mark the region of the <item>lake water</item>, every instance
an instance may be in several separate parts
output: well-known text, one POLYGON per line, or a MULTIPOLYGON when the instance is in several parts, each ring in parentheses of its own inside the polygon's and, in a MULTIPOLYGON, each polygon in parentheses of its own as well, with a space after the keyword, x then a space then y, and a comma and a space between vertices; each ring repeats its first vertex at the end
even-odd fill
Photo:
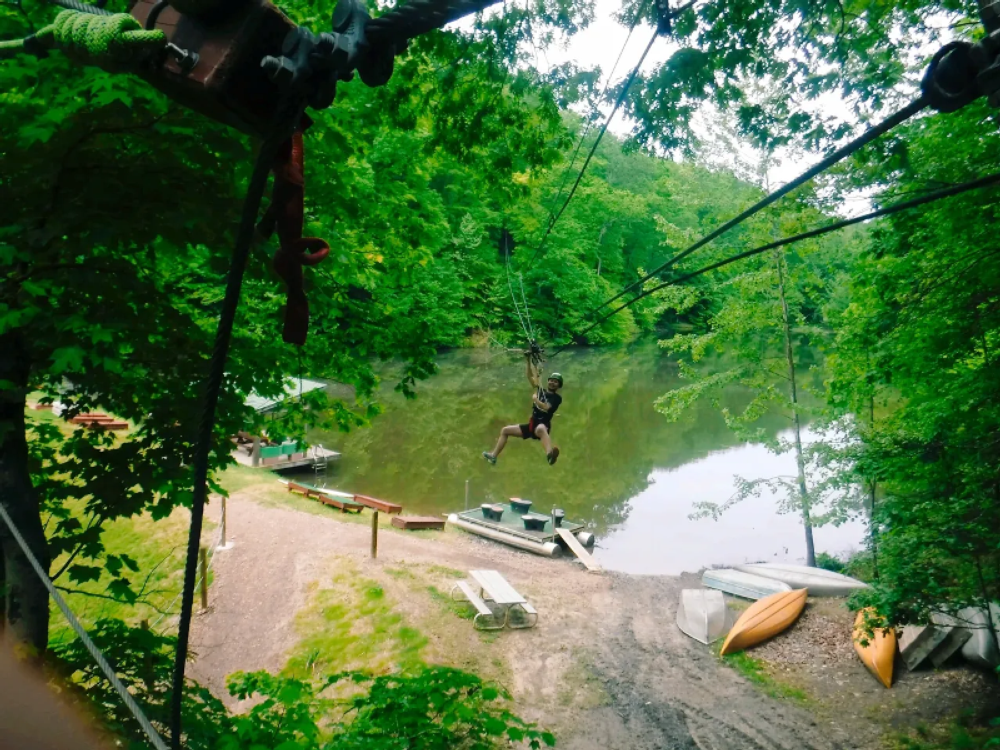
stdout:
MULTIPOLYGON (((559 370, 565 378, 564 399, 553 425, 553 439, 562 451, 556 466, 548 466, 539 441, 510 440, 496 467, 481 458, 482 451, 492 449, 502 425, 528 421, 532 395, 521 358, 492 350, 463 350, 441 355, 439 374, 418 386, 419 398, 410 401, 391 391, 391 372, 386 372, 385 413, 376 418, 372 427, 346 434, 313 431, 308 439, 343 453, 337 467, 330 470, 328 486, 402 503, 406 513, 436 515, 465 508, 465 481, 469 482, 469 507, 514 496, 532 500, 539 513, 562 507, 570 519, 586 522, 597 535, 596 557, 606 568, 633 573, 675 574, 708 566, 764 560, 802 562, 805 542, 798 516, 778 514, 772 496, 744 501, 718 519, 691 519, 695 502, 724 502, 734 493, 733 475, 749 479, 795 474, 793 455, 775 456, 759 445, 740 444, 726 427, 716 408, 706 401, 697 405, 678 423, 671 424, 653 408, 656 397, 681 384, 676 365, 651 342, 615 348, 566 350, 545 367, 559 370)), ((843 553, 860 547, 865 531, 861 520, 815 529, 816 551, 843 553)), ((761 422, 772 435, 789 429, 790 422, 777 414, 761 422)), ((735 388, 723 396, 722 403, 738 409, 749 397, 735 388)))

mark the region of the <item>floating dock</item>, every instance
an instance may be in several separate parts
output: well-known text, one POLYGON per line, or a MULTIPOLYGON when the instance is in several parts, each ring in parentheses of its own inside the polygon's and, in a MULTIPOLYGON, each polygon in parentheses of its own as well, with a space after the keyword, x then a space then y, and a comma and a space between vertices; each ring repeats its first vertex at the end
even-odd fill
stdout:
MULTIPOLYGON (((566 543, 554 529, 552 518, 538 513, 523 513, 515 510, 511 504, 496 504, 489 507, 503 508, 500 520, 493 520, 487 517, 481 507, 451 514, 448 518, 449 523, 469 532, 540 555, 551 557, 560 556, 567 547, 566 543), (548 518, 539 530, 529 530, 525 528, 523 518, 524 514, 537 519, 548 518)), ((583 547, 592 549, 594 542, 594 535, 585 530, 585 524, 564 519, 558 529, 574 536, 583 547)))

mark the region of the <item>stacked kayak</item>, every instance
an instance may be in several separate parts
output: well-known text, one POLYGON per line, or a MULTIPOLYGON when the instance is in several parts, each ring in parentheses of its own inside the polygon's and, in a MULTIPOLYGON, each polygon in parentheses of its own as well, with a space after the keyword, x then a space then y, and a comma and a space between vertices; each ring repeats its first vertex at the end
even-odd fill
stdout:
POLYGON ((735 566, 735 570, 784 582, 793 588, 807 588, 811 597, 846 597, 857 590, 868 588, 868 585, 861 581, 839 573, 809 566, 779 563, 760 563, 735 566))

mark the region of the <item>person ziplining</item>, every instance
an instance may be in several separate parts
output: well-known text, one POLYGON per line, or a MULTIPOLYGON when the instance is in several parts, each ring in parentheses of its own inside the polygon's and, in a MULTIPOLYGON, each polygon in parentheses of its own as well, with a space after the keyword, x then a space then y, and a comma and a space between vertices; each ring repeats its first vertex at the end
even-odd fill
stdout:
POLYGON ((490 463, 495 465, 500 454, 503 450, 509 437, 518 436, 525 440, 532 439, 541 441, 549 464, 555 464, 560 454, 560 449, 552 444, 551 433, 551 422, 562 401, 562 396, 557 392, 563 387, 563 377, 556 371, 548 377, 545 389, 540 386, 540 374, 532 350, 524 352, 527 376, 534 390, 532 397, 532 412, 527 424, 515 424, 506 426, 502 429, 493 452, 484 451, 482 455, 490 463))

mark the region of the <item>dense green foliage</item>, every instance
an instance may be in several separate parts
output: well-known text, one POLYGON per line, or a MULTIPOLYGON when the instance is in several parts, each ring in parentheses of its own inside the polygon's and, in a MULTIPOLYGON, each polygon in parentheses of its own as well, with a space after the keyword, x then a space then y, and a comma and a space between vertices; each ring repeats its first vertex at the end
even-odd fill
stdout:
MULTIPOLYGON (((594 71, 537 71, 523 48, 527 40, 544 44, 589 22, 590 5, 553 0, 478 21, 471 31, 432 33, 414 43, 385 88, 343 84, 335 107, 317 114, 307 137, 307 233, 331 240, 331 258, 306 274, 313 315, 310 340, 301 350, 279 343, 283 291, 269 264, 273 247, 258 241, 250 263, 215 431, 214 471, 230 462, 228 435, 260 424, 243 402, 250 392, 276 397, 290 375, 321 376, 351 387, 342 401, 320 392, 291 405, 273 430, 299 436, 308 423, 358 427, 378 413, 376 362, 398 360, 398 388, 408 395, 433 372, 437 349, 495 340, 517 347, 526 339, 514 307, 521 289, 543 341, 568 341, 588 323, 591 308, 760 197, 761 190, 724 170, 625 152, 614 138, 605 139, 572 204, 543 243, 581 119, 565 107, 594 103, 594 71)), ((40 559, 73 583, 109 577, 108 596, 134 602, 139 567, 132 555, 105 553, 101 535, 108 522, 146 512, 159 519, 191 500, 190 469, 201 391, 253 143, 172 103, 138 78, 77 66, 58 52, 40 60, 25 56, 0 63, 0 494, 40 559), (34 388, 76 412, 107 410, 135 425, 128 437, 23 420, 26 396, 34 388)), ((726 418, 741 435, 755 438, 754 422, 775 412, 835 429, 838 438, 798 453, 799 481, 778 478, 765 486, 788 489, 786 506, 810 524, 857 514, 858 497, 869 503, 874 588, 857 599, 896 623, 925 620, 933 610, 983 604, 1000 596, 1000 280, 994 244, 995 196, 981 192, 725 269, 653 296, 590 333, 589 345, 624 341, 642 332, 662 332, 693 382, 658 402, 668 416, 732 383, 751 389, 750 406, 726 418), (804 369, 799 344, 821 347, 824 389, 804 398, 784 385, 804 369)), ((699 4, 674 21, 680 49, 630 93, 639 145, 705 157, 710 150, 694 112, 708 101, 768 155, 784 144, 822 145, 849 132, 853 122, 816 114, 812 104, 824 92, 840 91, 854 116, 871 116, 905 99, 923 63, 912 50, 962 22, 964 3, 735 1, 699 4)), ((499 736, 536 745, 551 740, 502 708, 500 692, 471 675, 433 667, 417 674, 356 678, 369 687, 346 704, 353 720, 331 723, 326 691, 356 677, 341 675, 316 684, 260 674, 235 677, 233 694, 265 697, 249 714, 231 717, 208 691, 190 688, 188 745, 289 747, 491 747, 499 736)), ((863 152, 823 184, 835 196, 874 185, 876 202, 968 178, 1000 158, 996 117, 981 102, 955 114, 923 116, 863 152)), ((811 186, 725 236, 690 261, 692 268, 825 221, 829 195, 811 186)), ((161 722, 170 639, 104 622, 97 634, 161 722)), ((16 638, 43 653, 48 635, 48 599, 6 531, 2 530, 5 620, 16 638)), ((52 7, 19 0, 0 4, 0 38, 22 37, 52 20, 52 7)), ((121 736, 135 737, 135 729, 98 679, 87 694, 121 736)), ((283 6, 299 22, 324 28, 333 3, 296 0, 283 6)), ((93 679, 77 645, 60 644, 58 658, 77 679, 93 679)), ((766 487, 744 482, 737 498, 766 487)))
MULTIPOLYGON (((505 741, 524 742, 533 749, 556 744, 553 736, 516 716, 506 707, 510 697, 504 690, 464 671, 431 665, 406 674, 382 675, 353 672, 306 680, 271 675, 267 672, 235 673, 226 685, 231 695, 241 700, 255 698, 254 705, 244 713, 232 713, 209 691, 190 684, 184 698, 185 747, 194 750, 327 750, 334 748, 436 750, 449 747, 464 750, 490 750, 505 741)), ((105 652, 114 654, 116 670, 155 727, 165 733, 169 714, 174 638, 161 636, 143 628, 131 628, 116 620, 99 621, 91 632, 95 644, 105 652)), ((68 677, 74 675, 80 699, 97 710, 107 728, 134 750, 149 747, 144 733, 78 640, 56 647, 54 665, 68 677)))

